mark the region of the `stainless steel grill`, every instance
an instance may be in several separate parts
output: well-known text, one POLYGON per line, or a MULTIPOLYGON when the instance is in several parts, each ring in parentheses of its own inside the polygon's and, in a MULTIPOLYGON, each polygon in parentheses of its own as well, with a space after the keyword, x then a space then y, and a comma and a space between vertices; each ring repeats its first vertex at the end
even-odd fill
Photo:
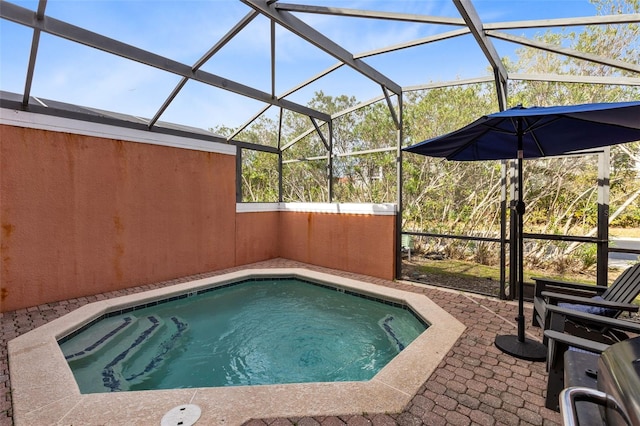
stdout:
POLYGON ((568 426, 579 425, 578 418, 578 403, 588 402, 600 406, 601 419, 590 419, 590 424, 635 426, 640 425, 640 336, 613 345, 603 352, 598 361, 598 370, 597 389, 578 387, 567 388, 561 393, 560 406, 564 424, 568 426))

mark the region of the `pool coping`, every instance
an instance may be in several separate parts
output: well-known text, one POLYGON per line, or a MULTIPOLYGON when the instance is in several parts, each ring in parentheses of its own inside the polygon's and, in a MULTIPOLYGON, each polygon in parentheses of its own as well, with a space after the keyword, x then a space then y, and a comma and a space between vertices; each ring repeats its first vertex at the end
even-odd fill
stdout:
POLYGON ((240 424, 253 418, 298 417, 328 415, 399 412, 406 406, 453 346, 465 329, 464 325, 425 296, 365 282, 300 268, 271 268, 267 269, 248 269, 135 294, 91 303, 8 342, 9 364, 15 425, 48 424, 159 424, 164 414, 180 404, 196 404, 203 410, 198 424, 240 424), (96 318, 111 311, 227 283, 237 280, 284 275, 322 283, 405 304, 431 326, 427 329, 369 381, 361 382, 317 383, 182 389, 91 394, 81 394, 56 340, 69 334, 96 318))

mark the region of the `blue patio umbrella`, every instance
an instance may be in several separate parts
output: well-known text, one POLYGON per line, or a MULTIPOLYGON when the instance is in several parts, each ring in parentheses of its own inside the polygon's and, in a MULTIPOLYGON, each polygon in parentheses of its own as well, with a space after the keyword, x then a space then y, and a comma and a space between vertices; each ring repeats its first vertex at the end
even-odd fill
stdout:
POLYGON ((525 338, 523 304, 523 216, 526 208, 522 198, 522 160, 526 158, 536 158, 561 155, 573 152, 640 140, 640 102, 621 102, 617 103, 600 103, 565 106, 527 108, 519 106, 500 112, 484 116, 464 127, 448 134, 427 140, 402 149, 407 152, 459 161, 472 161, 510 159, 518 159, 518 199, 515 206, 517 218, 517 257, 519 295, 518 336, 497 336, 495 343, 499 349, 516 357, 532 360, 545 360, 546 348, 538 342, 525 338))

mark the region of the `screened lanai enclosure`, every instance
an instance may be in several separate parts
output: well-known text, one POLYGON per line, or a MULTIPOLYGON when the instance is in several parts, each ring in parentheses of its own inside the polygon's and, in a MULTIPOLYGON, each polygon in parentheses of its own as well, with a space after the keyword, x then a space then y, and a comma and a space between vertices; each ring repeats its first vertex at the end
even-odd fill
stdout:
MULTIPOLYGON (((640 100, 640 12, 636 1, 487 2, 466 0, 285 2, 269 0, 128 2, 0 1, 0 125, 2 130, 0 168, 3 269, 3 311, 102 291, 136 285, 278 257, 382 277, 433 281, 417 260, 449 258, 496 266, 501 273, 486 290, 481 276, 467 289, 514 298, 515 280, 509 260, 516 174, 515 161, 494 161, 465 165, 401 153, 404 147, 453 130, 481 116, 520 104, 544 106, 640 100)), ((640 228, 640 147, 634 143, 551 159, 527 161, 524 190, 532 210, 525 228, 525 253, 531 268, 552 264, 568 270, 572 253, 598 283, 607 283, 611 252, 637 258, 640 247, 613 243, 610 226, 640 228)))

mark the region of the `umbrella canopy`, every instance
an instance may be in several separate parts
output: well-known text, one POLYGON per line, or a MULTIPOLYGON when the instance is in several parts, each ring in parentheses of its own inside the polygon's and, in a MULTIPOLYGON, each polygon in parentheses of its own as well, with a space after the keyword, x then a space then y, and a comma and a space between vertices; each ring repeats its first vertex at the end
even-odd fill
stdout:
POLYGON ((474 161, 518 158, 517 152, 518 120, 522 122, 522 136, 523 158, 535 158, 565 154, 569 152, 640 140, 640 102, 619 102, 547 107, 535 107, 527 108, 519 106, 500 112, 484 116, 459 130, 404 148, 408 152, 460 161, 474 161))
POLYGON ((525 108, 518 106, 505 111, 484 116, 457 131, 404 148, 408 152, 460 161, 472 161, 506 159, 518 159, 518 199, 514 207, 517 219, 517 226, 512 232, 512 238, 517 242, 514 246, 512 264, 517 265, 519 291, 518 310, 518 334, 497 336, 495 342, 496 346, 503 351, 517 357, 537 361, 544 360, 546 356, 546 347, 540 343, 525 337, 523 299, 523 216, 525 212, 525 205, 522 199, 522 163, 524 158, 539 158, 640 140, 640 101, 619 103, 606 103, 566 106, 525 108))

